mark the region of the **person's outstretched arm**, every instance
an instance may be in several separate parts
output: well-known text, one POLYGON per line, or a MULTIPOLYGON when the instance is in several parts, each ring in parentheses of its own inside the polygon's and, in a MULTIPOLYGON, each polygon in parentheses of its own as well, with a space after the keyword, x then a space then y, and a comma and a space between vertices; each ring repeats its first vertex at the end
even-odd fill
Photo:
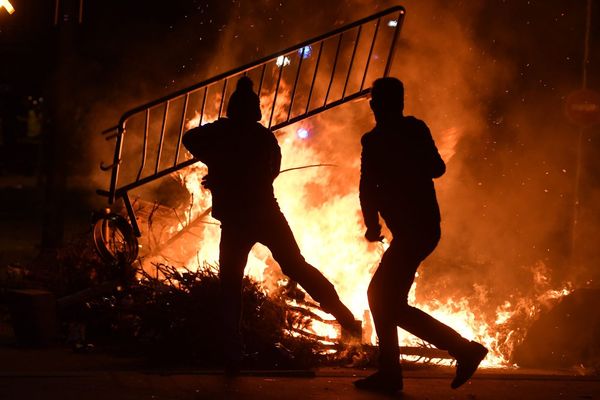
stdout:
POLYGON ((209 157, 215 153, 215 138, 213 134, 214 128, 212 123, 192 128, 183 135, 182 142, 185 148, 196 158, 206 164, 209 157))
POLYGON ((377 199, 377 184, 373 176, 373 156, 370 152, 364 136, 361 141, 362 145, 361 160, 361 171, 359 187, 359 196, 364 222, 367 228, 365 236, 369 241, 377 241, 381 240, 381 228, 379 221, 377 199))

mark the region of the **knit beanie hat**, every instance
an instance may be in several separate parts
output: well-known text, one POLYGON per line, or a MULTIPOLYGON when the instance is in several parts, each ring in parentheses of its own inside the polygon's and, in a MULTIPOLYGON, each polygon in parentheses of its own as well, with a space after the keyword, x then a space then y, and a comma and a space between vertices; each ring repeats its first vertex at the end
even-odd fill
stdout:
POLYGON ((253 90, 253 83, 251 79, 247 77, 241 77, 238 81, 235 90, 230 97, 227 109, 227 117, 231 119, 256 121, 260 121, 262 117, 260 106, 260 100, 257 94, 253 90))

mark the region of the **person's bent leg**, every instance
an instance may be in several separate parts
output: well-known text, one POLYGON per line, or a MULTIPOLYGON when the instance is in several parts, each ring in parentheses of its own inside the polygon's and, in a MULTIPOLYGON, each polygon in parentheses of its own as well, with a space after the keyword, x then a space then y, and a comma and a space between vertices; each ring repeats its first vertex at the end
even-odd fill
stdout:
POLYGON ((421 310, 404 303, 396 311, 396 319, 398 326, 416 336, 442 350, 447 350, 451 353, 457 349, 459 349, 469 341, 462 337, 458 332, 421 310))
POLYGON ((244 233, 236 226, 222 223, 219 260, 219 274, 221 290, 222 324, 224 347, 225 366, 227 374, 235 374, 240 367, 242 354, 242 341, 240 331, 240 324, 242 305, 242 286, 244 270, 249 252, 253 244, 244 233))
POLYGON ((408 294, 413 283, 415 274, 422 261, 433 251, 439 239, 438 235, 434 232, 430 234, 419 235, 403 239, 394 258, 394 266, 390 270, 386 282, 394 282, 396 290, 387 290, 391 297, 386 301, 397 305, 392 312, 397 325, 401 328, 442 350, 452 351, 462 348, 468 341, 453 329, 421 310, 408 304, 408 294))
POLYGON ((457 371, 456 376, 451 384, 451 388, 457 388, 467 382, 471 377, 487 354, 488 350, 482 345, 476 342, 467 340, 452 328, 446 325, 419 309, 405 304, 398 311, 398 325, 405 330, 422 339, 432 344, 439 349, 447 350, 451 356, 455 358, 457 362, 457 371))
POLYGON ((403 249, 398 254, 397 261, 400 268, 391 270, 390 276, 397 275, 390 281, 401 282, 401 290, 396 291, 397 299, 388 299, 393 303, 401 305, 395 309, 395 318, 397 325, 405 330, 443 350, 447 350, 457 361, 457 373, 451 384, 451 388, 457 388, 469 380, 487 354, 488 350, 480 344, 463 338, 458 332, 419 309, 408 305, 407 298, 416 270, 423 259, 428 256, 435 247, 437 240, 436 235, 427 235, 424 240, 404 241, 403 249), (412 270, 412 278, 408 278, 412 270))
POLYGON ((274 259, 279 263, 283 273, 296 282, 327 312, 333 315, 342 327, 352 332, 358 328, 352 313, 341 301, 332 283, 317 269, 308 263, 303 257, 293 234, 281 211, 271 213, 259 235, 259 241, 270 249, 274 259))

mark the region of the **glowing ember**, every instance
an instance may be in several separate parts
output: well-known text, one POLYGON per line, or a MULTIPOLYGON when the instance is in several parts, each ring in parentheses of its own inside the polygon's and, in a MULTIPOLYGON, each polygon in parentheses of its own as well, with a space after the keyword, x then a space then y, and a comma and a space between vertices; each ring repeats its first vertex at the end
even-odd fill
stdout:
POLYGON ((304 59, 309 58, 312 54, 312 48, 309 44, 308 46, 304 46, 304 47, 298 50, 298 54, 304 58, 304 59))
POLYGON ((299 128, 296 133, 297 137, 301 139, 307 139, 309 136, 309 132, 307 129, 303 128, 299 128))

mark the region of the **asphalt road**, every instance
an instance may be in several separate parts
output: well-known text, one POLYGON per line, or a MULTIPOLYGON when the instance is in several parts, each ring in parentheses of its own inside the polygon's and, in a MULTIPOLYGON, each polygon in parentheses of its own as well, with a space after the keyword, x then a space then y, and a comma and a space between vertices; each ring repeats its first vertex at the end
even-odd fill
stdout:
MULTIPOLYGON (((66 349, 25 350, 5 346, 0 348, 0 399, 80 400, 135 399, 163 400, 168 399, 190 399, 307 400, 342 399, 346 400, 381 399, 390 397, 357 391, 352 385, 352 381, 371 372, 352 368, 324 368, 313 371, 270 372, 264 371, 249 371, 239 378, 227 379, 216 371, 184 370, 147 370, 134 360, 121 359, 99 354, 75 354, 66 349)), ((600 377, 580 375, 575 371, 536 371, 517 369, 492 369, 480 370, 470 382, 457 390, 452 390, 449 386, 453 373, 452 367, 418 367, 405 371, 404 392, 395 398, 410 399, 462 399, 466 400, 485 399, 558 399, 600 399, 600 377)))

